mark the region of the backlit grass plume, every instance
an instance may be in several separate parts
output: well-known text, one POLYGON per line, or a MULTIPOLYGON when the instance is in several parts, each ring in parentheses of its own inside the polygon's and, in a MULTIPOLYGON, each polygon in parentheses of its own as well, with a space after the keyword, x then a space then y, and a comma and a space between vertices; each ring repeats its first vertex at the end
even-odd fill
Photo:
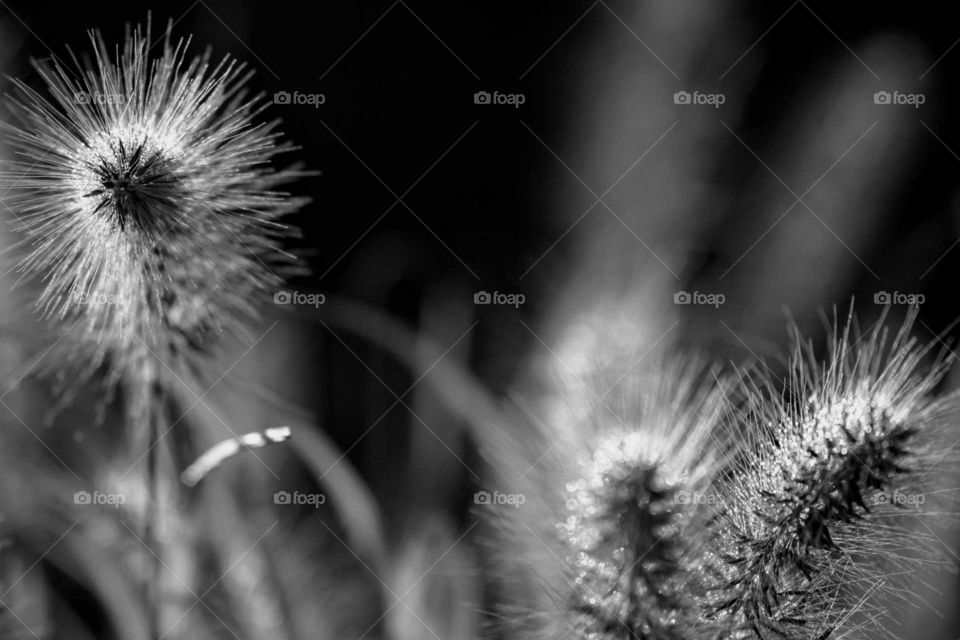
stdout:
MULTIPOLYGON (((263 304, 282 281, 276 270, 288 270, 293 261, 280 246, 289 229, 278 220, 304 203, 277 189, 302 173, 295 168, 275 169, 272 162, 290 146, 280 141, 276 123, 257 123, 263 99, 248 97, 244 87, 250 73, 228 58, 213 63, 210 54, 189 55, 189 41, 171 42, 170 29, 154 44, 149 25, 128 31, 124 44, 113 52, 98 32, 92 32, 93 63, 45 61, 34 65, 45 86, 39 91, 18 80, 10 104, 18 124, 5 127, 16 159, 0 176, 0 185, 10 189, 15 228, 21 235, 19 273, 42 283, 35 306, 61 335, 40 360, 61 374, 68 364, 88 375, 105 368, 107 387, 122 386, 129 429, 145 464, 146 505, 137 515, 139 538, 148 549, 137 573, 150 609, 149 637, 160 637, 176 625, 188 587, 163 571, 168 550, 183 553, 186 546, 165 536, 163 527, 179 518, 175 446, 162 440, 187 414, 173 411, 179 389, 203 374, 203 365, 222 336, 244 336, 263 304)), ((65 406, 73 397, 65 392, 57 401, 65 406)), ((197 405, 202 397, 197 390, 188 401, 197 405)))
MULTIPOLYGON (((702 592, 696 568, 703 562, 705 536, 716 505, 709 498, 712 484, 725 456, 720 424, 724 417, 725 388, 697 364, 663 358, 635 368, 609 367, 589 377, 578 392, 559 400, 570 410, 553 414, 558 423, 545 427, 563 435, 550 450, 550 462, 538 463, 550 470, 559 489, 542 495, 556 501, 556 529, 536 532, 531 547, 552 539, 556 550, 545 559, 562 562, 562 568, 539 571, 543 575, 562 575, 562 583, 551 585, 553 611, 542 611, 538 637, 566 637, 596 640, 694 640, 709 638, 714 625, 701 615, 702 592)), ((536 524, 529 524, 525 531, 534 532, 536 524)))
POLYGON ((933 393, 945 370, 946 359, 936 357, 927 370, 922 366, 929 351, 909 336, 910 321, 891 337, 882 324, 861 337, 848 327, 834 336, 826 363, 818 363, 811 348, 798 339, 784 388, 766 378, 748 383, 746 442, 728 478, 720 501, 722 511, 714 527, 715 575, 705 569, 704 580, 712 584, 705 612, 724 627, 729 638, 877 638, 916 589, 917 570, 937 560, 933 530, 923 527, 920 520, 936 514, 943 472, 955 461, 943 432, 954 401, 934 399, 933 393))
POLYGON ((606 367, 559 394, 545 430, 549 434, 534 463, 508 464, 521 470, 529 496, 522 509, 496 514, 516 545, 510 555, 532 559, 532 574, 544 577, 549 598, 538 601, 536 612, 512 612, 535 637, 569 637, 584 640, 795 640, 890 637, 907 607, 924 603, 919 591, 928 570, 942 568, 948 558, 934 531, 953 508, 948 474, 955 465, 956 396, 936 394, 949 360, 911 338, 912 318, 894 332, 882 322, 862 335, 851 320, 834 331, 825 360, 818 359, 811 344, 798 338, 783 379, 766 368, 728 378, 706 372, 680 355, 630 369, 606 367), (538 521, 553 518, 553 533, 538 521))
POLYGON ((171 42, 169 27, 163 40, 152 44, 149 26, 132 30, 115 55, 98 32, 92 32, 93 65, 55 60, 34 63, 46 87, 39 91, 15 80, 16 94, 9 102, 20 123, 7 131, 17 159, 1 180, 12 188, 17 229, 25 235, 25 251, 18 267, 24 276, 41 278, 44 287, 37 303, 43 314, 71 326, 69 343, 81 352, 76 359, 94 367, 106 361, 118 379, 129 373, 149 377, 151 352, 164 362, 176 362, 202 352, 219 333, 238 333, 255 314, 258 301, 281 281, 273 269, 290 261, 278 244, 288 230, 276 220, 304 203, 276 189, 299 174, 295 169, 274 170, 272 160, 290 147, 279 140, 275 122, 259 125, 255 120, 262 108, 260 98, 248 98, 243 86, 250 74, 228 57, 215 64, 208 52, 194 58, 188 55, 189 41, 171 42))

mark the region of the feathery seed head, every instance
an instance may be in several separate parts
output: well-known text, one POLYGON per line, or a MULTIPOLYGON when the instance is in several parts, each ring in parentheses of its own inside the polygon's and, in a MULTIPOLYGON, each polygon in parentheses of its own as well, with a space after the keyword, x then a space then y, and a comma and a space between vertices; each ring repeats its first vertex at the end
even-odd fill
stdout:
POLYGON ((918 536, 898 521, 905 507, 886 501, 890 494, 922 495, 937 478, 934 467, 943 460, 930 449, 943 422, 944 404, 930 397, 945 370, 945 361, 938 358, 927 372, 921 366, 930 348, 918 348, 909 335, 910 319, 891 341, 881 323, 865 336, 851 336, 850 325, 832 341, 827 363, 818 365, 811 348, 798 341, 783 392, 770 380, 748 386, 748 442, 729 475, 713 547, 717 562, 711 601, 715 616, 736 633, 788 638, 834 637, 867 622, 884 608, 877 600, 884 591, 891 592, 888 576, 907 577, 916 570, 916 562, 930 561, 921 544, 907 542, 918 536))
POLYGON ((709 391, 697 381, 695 368, 666 364, 647 375, 629 374, 600 400, 587 430, 591 439, 575 468, 579 476, 567 483, 566 516, 557 529, 566 546, 573 588, 569 601, 571 624, 583 638, 600 640, 699 638, 706 632, 697 608, 699 587, 696 571, 702 535, 715 507, 710 484, 718 465, 713 439, 720 421, 724 390, 718 386, 709 391))
POLYGON ((19 268, 24 277, 38 277, 44 285, 37 304, 43 315, 70 325, 72 347, 93 367, 106 360, 118 376, 140 371, 151 352, 166 362, 198 354, 214 334, 240 332, 256 312, 256 298, 281 281, 273 267, 288 268, 293 260, 281 251, 281 240, 290 231, 276 220, 305 203, 275 189, 302 174, 294 169, 273 170, 271 161, 290 147, 280 142, 275 123, 256 124, 260 99, 246 99, 243 86, 249 74, 228 58, 214 65, 208 53, 189 58, 187 41, 172 44, 169 27, 155 58, 148 25, 131 31, 115 59, 99 33, 92 33, 94 64, 88 68, 73 58, 75 70, 56 60, 34 64, 46 87, 45 94, 16 81, 17 94, 10 102, 20 124, 8 128, 8 137, 19 158, 0 179, 14 191, 15 228, 25 235, 19 268))

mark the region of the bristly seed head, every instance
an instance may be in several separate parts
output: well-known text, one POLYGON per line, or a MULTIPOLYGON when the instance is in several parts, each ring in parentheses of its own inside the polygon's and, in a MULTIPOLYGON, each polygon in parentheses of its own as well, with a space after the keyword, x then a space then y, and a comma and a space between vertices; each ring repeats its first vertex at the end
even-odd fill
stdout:
POLYGON ((585 638, 601 640, 638 639, 665 640, 682 637, 682 633, 674 628, 683 605, 685 542, 680 530, 683 504, 678 498, 679 488, 665 481, 657 465, 642 462, 626 441, 633 440, 635 446, 644 446, 637 432, 610 443, 596 453, 594 475, 568 485, 568 507, 571 514, 560 527, 561 537, 575 549, 570 561, 575 577, 575 587, 569 607, 580 617, 576 622, 585 638))
POLYGON ((926 553, 915 543, 916 553, 884 553, 885 545, 905 543, 916 535, 898 527, 895 516, 901 505, 889 504, 888 495, 899 490, 920 492, 933 469, 924 445, 939 425, 938 405, 930 396, 946 368, 943 359, 935 361, 930 372, 921 372, 921 361, 929 349, 917 348, 909 335, 910 320, 890 342, 882 325, 854 342, 847 331, 833 338, 828 363, 819 365, 809 346, 798 342, 784 389, 779 389, 770 378, 747 388, 747 443, 729 476, 712 544, 717 562, 713 566, 711 596, 708 600, 712 617, 727 626, 729 633, 764 639, 826 637, 862 626, 867 627, 884 607, 876 595, 893 575, 903 580, 914 571, 907 557, 926 553), (875 540, 862 539, 869 533, 875 540))
POLYGON ((665 362, 649 372, 613 375, 622 384, 601 384, 607 395, 585 418, 594 428, 587 427, 581 451, 574 451, 574 465, 564 465, 576 474, 566 485, 566 514, 558 526, 573 584, 567 602, 569 624, 583 640, 699 640, 710 637, 714 625, 703 621, 700 610, 700 578, 697 572, 703 536, 716 505, 710 483, 724 452, 718 450, 716 437, 725 393, 724 384, 701 385, 702 370, 696 362, 665 362))
POLYGON ((146 376, 162 367, 149 362, 154 355, 167 364, 206 353, 215 335, 243 333, 257 312, 257 300, 266 300, 282 281, 277 269, 289 271, 294 259, 282 251, 281 240, 292 232, 277 220, 306 202, 276 189, 304 173, 294 168, 274 170, 272 160, 291 146, 280 142, 275 122, 259 124, 254 120, 263 108, 260 98, 246 99, 244 85, 250 74, 227 57, 215 65, 208 54, 188 58, 188 42, 171 43, 169 26, 160 54, 152 59, 149 22, 144 33, 139 27, 128 34, 123 48, 114 54, 97 32, 92 33, 95 66, 67 68, 56 59, 34 65, 47 87, 45 96, 19 81, 10 106, 21 122, 6 127, 11 145, 20 158, 0 175, 0 186, 11 188, 16 229, 24 234, 21 274, 44 283, 36 304, 44 317, 58 320, 67 328, 69 357, 89 370, 107 362, 115 379, 146 376))

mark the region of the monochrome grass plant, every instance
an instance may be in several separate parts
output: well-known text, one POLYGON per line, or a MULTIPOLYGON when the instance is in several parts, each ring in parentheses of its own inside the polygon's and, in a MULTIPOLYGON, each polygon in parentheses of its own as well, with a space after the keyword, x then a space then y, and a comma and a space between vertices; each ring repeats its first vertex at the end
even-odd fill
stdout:
POLYGON ((293 147, 281 141, 276 122, 259 123, 255 120, 264 107, 261 97, 249 98, 244 87, 250 72, 227 56, 214 64, 208 51, 194 58, 188 53, 189 40, 173 43, 170 28, 154 43, 149 25, 129 31, 122 49, 115 56, 99 33, 92 32, 93 66, 85 66, 73 55, 74 68, 56 59, 37 62, 35 68, 47 87, 41 92, 18 80, 10 105, 19 123, 6 127, 15 160, 0 182, 10 189, 16 229, 24 235, 19 270, 24 277, 38 279, 44 284, 36 304, 42 315, 67 327, 70 360, 89 372, 106 363, 115 382, 139 380, 149 387, 163 376, 163 366, 193 365, 205 355, 221 335, 242 333, 257 314, 258 301, 281 282, 280 272, 294 262, 280 245, 291 229, 277 220, 305 202, 276 189, 302 174, 297 168, 274 169, 275 158, 293 147))
POLYGON ((826 362, 819 363, 811 346, 798 337, 785 382, 780 386, 768 375, 745 381, 744 445, 723 484, 722 510, 712 531, 715 575, 705 575, 713 593, 706 608, 734 634, 751 632, 758 637, 810 638, 877 637, 895 617, 896 605, 909 604, 923 566, 945 560, 931 529, 921 520, 951 510, 943 492, 957 462, 948 437, 957 417, 955 397, 937 399, 934 395, 949 362, 943 352, 924 365, 934 345, 923 347, 910 334, 913 315, 892 336, 882 321, 864 335, 855 333, 852 318, 832 335, 826 362))
POLYGON ((893 332, 882 318, 873 329, 860 334, 851 315, 844 323, 836 322, 825 361, 818 360, 812 344, 797 337, 783 378, 765 365, 731 374, 696 369, 682 353, 631 368, 605 368, 554 401, 571 409, 552 413, 555 423, 540 426, 548 435, 530 463, 509 463, 527 471, 526 490, 542 499, 548 507, 528 514, 499 511, 494 518, 499 533, 515 541, 506 552, 536 558, 529 570, 548 579, 551 596, 526 612, 507 608, 540 638, 564 634, 591 640, 804 639, 897 637, 892 630, 905 610, 922 604, 926 572, 950 566, 949 552, 933 531, 957 511, 949 489, 955 486, 957 403, 956 394, 937 395, 951 358, 912 337, 914 314, 893 332), (537 524, 547 513, 554 520, 555 532, 537 524))
POLYGON ((613 640, 623 638, 693 639, 706 637, 698 620, 701 589, 694 579, 703 551, 703 532, 710 524, 712 507, 705 499, 721 465, 724 447, 718 438, 724 414, 724 390, 697 365, 665 362, 613 377, 598 375, 599 384, 590 385, 603 393, 579 429, 591 436, 574 452, 579 459, 568 467, 578 471, 565 483, 567 516, 557 526, 570 566, 572 587, 568 602, 573 616, 568 622, 582 637, 613 640))
MULTIPOLYGON (((498 614, 517 637, 595 640, 794 640, 887 637, 900 610, 919 601, 924 571, 946 564, 941 543, 927 522, 956 513, 948 491, 955 486, 958 397, 939 393, 950 359, 912 338, 914 313, 894 332, 882 320, 862 334, 851 316, 835 323, 825 359, 798 334, 783 375, 764 365, 730 373, 671 348, 668 355, 635 354, 637 318, 580 349, 579 368, 561 382, 548 380, 545 407, 504 407, 461 366, 442 361, 447 353, 373 309, 332 297, 317 316, 325 329, 346 328, 409 366, 472 432, 499 490, 524 496, 507 507, 482 506, 504 565, 492 571, 509 592, 530 596, 507 603, 498 614)), ((224 335, 243 336, 256 322, 258 302, 267 300, 296 262, 281 247, 291 231, 281 220, 304 203, 279 187, 303 174, 297 167, 274 169, 277 156, 288 149, 273 123, 257 124, 264 103, 246 95, 243 65, 188 54, 189 41, 172 42, 170 26, 156 44, 148 26, 131 30, 116 54, 93 32, 93 63, 37 62, 44 90, 16 81, 11 106, 19 121, 4 127, 17 158, 0 173, 0 187, 11 190, 19 274, 39 287, 36 309, 58 335, 49 362, 123 389, 124 429, 145 433, 147 471, 143 534, 152 562, 139 600, 90 569, 94 536, 82 526, 72 543, 85 549, 84 577, 99 584, 123 638, 155 638, 220 615, 203 602, 204 613, 158 621, 158 609, 175 599, 161 588, 160 488, 175 511, 211 495, 180 560, 196 569, 197 558, 231 568, 209 586, 252 636, 317 634, 315 621, 343 611, 313 611, 309 585, 342 586, 304 572, 301 549, 327 542, 378 578, 366 600, 381 598, 384 612, 366 631, 370 633, 402 598, 382 578, 402 563, 387 556, 396 548, 369 487, 307 413, 275 401, 269 409, 288 424, 221 440, 180 474, 172 448, 158 445, 175 421, 170 405, 187 406, 200 396, 174 383, 203 370, 224 335), (233 488, 210 477, 237 455, 288 441, 306 462, 304 474, 335 496, 330 509, 347 535, 345 544, 318 512, 290 527, 296 548, 271 538, 260 550, 233 488), (306 615, 285 611, 285 598, 298 598, 306 615), (190 500, 175 492, 189 485, 190 500), (321 540, 316 523, 332 535, 321 540)), ((68 522, 70 478, 46 459, 46 451, 34 447, 16 479, 43 468, 49 484, 39 492, 59 523, 68 522)), ((34 512, 4 486, 2 495, 13 526, 0 519, 0 548, 33 525, 34 512)), ((213 410, 202 406, 190 426, 209 435, 220 429, 213 410)), ((415 540, 417 584, 431 538, 415 540)), ((116 520, 103 529, 125 536, 116 520)), ((599 319, 609 323, 616 314, 604 308, 599 319)), ((44 541, 60 532, 46 524, 44 541)), ((3 463, 13 456, 0 445, 3 463)))
POLYGON ((228 57, 214 63, 209 51, 196 56, 189 53, 189 40, 172 41, 172 23, 155 43, 149 23, 129 30, 122 48, 111 49, 99 32, 91 32, 93 62, 82 62, 71 53, 72 66, 56 59, 34 62, 43 90, 14 79, 15 95, 8 101, 16 122, 3 125, 14 158, 0 175, 20 241, 15 246, 21 278, 40 283, 35 308, 58 336, 44 355, 43 365, 66 382, 59 405, 69 403, 76 381, 101 380, 108 391, 104 406, 117 388, 126 413, 124 434, 134 443, 136 461, 146 460, 146 499, 139 536, 149 551, 141 578, 151 614, 148 636, 157 637, 186 613, 162 616, 183 586, 168 589, 162 520, 178 510, 174 448, 162 441, 185 416, 170 410, 180 386, 202 376, 222 338, 249 335, 261 304, 269 299, 296 262, 281 246, 292 230, 279 219, 305 203, 277 188, 304 174, 296 167, 276 169, 276 156, 293 148, 280 139, 276 122, 257 122, 265 106, 262 97, 250 97, 245 87, 251 73, 228 57))

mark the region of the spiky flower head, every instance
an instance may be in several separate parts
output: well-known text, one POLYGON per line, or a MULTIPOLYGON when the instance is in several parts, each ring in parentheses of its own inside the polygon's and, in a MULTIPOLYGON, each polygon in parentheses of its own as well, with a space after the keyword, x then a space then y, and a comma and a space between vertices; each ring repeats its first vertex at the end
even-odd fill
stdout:
POLYGON ((927 369, 922 365, 931 348, 917 346, 908 321, 891 340, 882 322, 864 336, 855 335, 850 325, 832 340, 829 357, 823 365, 817 361, 810 346, 799 340, 783 387, 766 374, 760 384, 747 384, 748 429, 742 452, 730 472, 714 532, 715 573, 704 576, 714 583, 705 608, 735 638, 810 638, 875 637, 881 630, 874 622, 888 614, 891 596, 901 600, 908 591, 901 587, 924 563, 936 563, 932 530, 912 527, 910 521, 935 511, 936 487, 950 461, 947 447, 938 453, 953 401, 934 399, 933 392, 944 372, 946 361, 940 357, 927 369))
POLYGON ((56 59, 34 63, 46 89, 38 92, 18 80, 11 108, 20 120, 7 134, 18 159, 0 178, 12 188, 15 226, 25 237, 19 271, 26 277, 40 277, 43 289, 36 304, 44 317, 66 323, 71 343, 92 367, 108 361, 115 375, 149 376, 151 353, 167 363, 190 357, 209 347, 211 336, 239 331, 256 312, 257 299, 280 282, 276 270, 291 262, 279 246, 288 229, 277 220, 304 203, 276 189, 301 173, 294 169, 274 170, 272 160, 290 146, 280 142, 275 123, 257 124, 262 99, 246 97, 244 85, 250 74, 228 57, 214 64, 209 52, 193 57, 188 55, 189 40, 172 43, 169 26, 154 58, 149 25, 128 32, 123 48, 112 54, 99 32, 91 32, 93 64, 84 66, 74 56, 72 68, 56 59))
POLYGON ((711 379, 704 385, 697 365, 662 362, 646 373, 628 372, 610 386, 610 379, 600 386, 582 431, 587 434, 575 463, 576 477, 567 483, 566 516, 557 529, 565 545, 572 582, 567 623, 585 640, 693 640, 710 637, 712 625, 704 620, 699 609, 701 585, 696 573, 704 535, 715 507, 710 487, 724 449, 719 440, 725 388, 711 379))

